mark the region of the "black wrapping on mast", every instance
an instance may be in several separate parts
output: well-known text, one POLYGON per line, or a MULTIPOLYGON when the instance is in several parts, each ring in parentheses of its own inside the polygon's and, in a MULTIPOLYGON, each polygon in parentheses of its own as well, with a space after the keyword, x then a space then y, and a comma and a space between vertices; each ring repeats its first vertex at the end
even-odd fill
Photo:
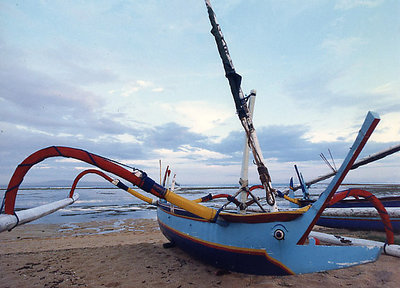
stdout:
POLYGON ((219 25, 216 20, 216 17, 209 0, 205 0, 206 5, 208 12, 210 21, 212 28, 211 32, 215 39, 220 57, 222 61, 225 72, 225 76, 227 77, 235 103, 237 113, 245 131, 247 136, 249 145, 253 153, 260 179, 266 192, 267 203, 272 206, 275 204, 274 190, 271 185, 271 179, 268 170, 264 165, 261 150, 256 135, 255 131, 247 104, 241 88, 241 81, 242 77, 235 71, 229 52, 228 48, 219 25))
POLYGON ((225 75, 228 80, 234 100, 237 112, 240 119, 241 119, 247 116, 248 109, 241 88, 241 82, 242 78, 241 75, 237 74, 233 65, 229 52, 228 48, 219 25, 216 20, 215 14, 211 7, 209 0, 206 0, 206 4, 212 28, 211 32, 214 36, 223 65, 225 71, 225 75))

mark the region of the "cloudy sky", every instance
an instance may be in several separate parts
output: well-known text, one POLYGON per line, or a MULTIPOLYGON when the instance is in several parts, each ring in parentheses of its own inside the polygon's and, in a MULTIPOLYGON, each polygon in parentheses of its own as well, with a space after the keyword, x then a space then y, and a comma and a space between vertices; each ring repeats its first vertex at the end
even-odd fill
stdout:
MULTIPOLYGON (((34 151, 48 146, 59 145, 76 147, 138 167, 158 180, 158 159, 170 165, 181 184, 214 184, 237 183, 239 177, 243 136, 228 85, 210 28, 203 0, 134 1, 0 1, 0 184, 7 184, 16 166, 34 151)), ((339 165, 347 152, 367 112, 371 110, 380 113, 381 121, 361 157, 400 143, 400 2, 396 0, 282 1, 219 1, 212 2, 229 48, 237 72, 243 76, 242 88, 246 94, 253 88, 257 90, 255 125, 273 182, 286 184, 294 173, 293 164, 297 163, 307 180, 328 172, 328 168, 318 156, 330 149, 339 165)), ((58 158, 45 161, 33 168, 25 178, 26 183, 60 180, 71 180, 87 165, 67 159, 58 158)), ((351 172, 347 181, 400 183, 400 155, 392 155, 386 159, 351 172)), ((251 181, 257 182, 255 167, 251 166, 251 181)))

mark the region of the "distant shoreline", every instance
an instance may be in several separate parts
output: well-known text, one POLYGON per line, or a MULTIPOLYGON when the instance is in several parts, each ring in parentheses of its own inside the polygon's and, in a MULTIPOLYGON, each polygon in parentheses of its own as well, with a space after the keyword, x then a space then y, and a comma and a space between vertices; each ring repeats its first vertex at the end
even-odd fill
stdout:
MULTIPOLYGON (((182 186, 177 186, 183 190, 197 190, 220 189, 235 189, 239 188, 239 185, 226 184, 228 185, 208 185, 198 186, 194 185, 182 186)), ((54 186, 46 185, 40 186, 41 184, 25 186, 20 187, 19 190, 67 190, 71 189, 71 186, 54 186)), ((400 187, 400 183, 343 183, 339 186, 359 186, 390 187, 400 187)), ((75 189, 120 189, 113 186, 95 186, 86 186, 78 187, 75 189)), ((6 185, 0 185, 0 191, 8 189, 6 185)), ((281 183, 277 183, 273 186, 288 186, 285 184, 281 183)), ((328 182, 321 182, 320 184, 328 184, 328 182)))

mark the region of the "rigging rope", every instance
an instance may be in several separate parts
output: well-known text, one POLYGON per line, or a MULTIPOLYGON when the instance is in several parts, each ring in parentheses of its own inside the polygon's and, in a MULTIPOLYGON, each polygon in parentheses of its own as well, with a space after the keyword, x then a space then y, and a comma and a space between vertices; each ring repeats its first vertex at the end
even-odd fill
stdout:
POLYGON ((265 167, 263 156, 253 124, 250 112, 241 88, 241 83, 242 77, 236 72, 225 40, 209 0, 205 0, 210 22, 212 27, 211 32, 215 39, 220 57, 225 71, 225 75, 228 80, 233 98, 235 103, 237 113, 245 132, 256 163, 260 180, 265 190, 267 202, 269 205, 274 207, 274 210, 277 210, 275 199, 275 195, 276 191, 272 187, 270 175, 266 166, 265 167))

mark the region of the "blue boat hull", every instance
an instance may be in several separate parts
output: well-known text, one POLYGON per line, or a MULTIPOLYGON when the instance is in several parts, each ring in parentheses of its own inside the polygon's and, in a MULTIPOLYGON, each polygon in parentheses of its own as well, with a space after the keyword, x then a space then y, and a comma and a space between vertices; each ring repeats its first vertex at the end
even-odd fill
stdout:
POLYGON ((303 245, 297 245, 292 242, 290 231, 294 229, 296 220, 302 217, 284 222, 273 221, 264 223, 257 221, 253 223, 231 222, 222 220, 215 223, 204 220, 184 210, 172 206, 168 203, 160 203, 157 210, 158 220, 161 231, 170 241, 189 254, 204 262, 226 270, 250 274, 267 275, 287 275, 317 272, 348 267, 375 261, 380 253, 380 248, 344 246, 317 246, 314 241, 303 245), (286 232, 284 241, 275 239, 273 232, 278 228, 286 232))
POLYGON ((166 225, 159 221, 159 225, 162 232, 169 240, 177 245, 182 250, 202 261, 223 269, 249 274, 263 274, 263 271, 269 271, 273 275, 290 275, 294 273, 284 266, 279 267, 279 263, 274 263, 268 259, 267 255, 263 251, 250 253, 245 249, 235 249, 226 247, 212 243, 208 243, 189 236, 179 232, 166 225))

